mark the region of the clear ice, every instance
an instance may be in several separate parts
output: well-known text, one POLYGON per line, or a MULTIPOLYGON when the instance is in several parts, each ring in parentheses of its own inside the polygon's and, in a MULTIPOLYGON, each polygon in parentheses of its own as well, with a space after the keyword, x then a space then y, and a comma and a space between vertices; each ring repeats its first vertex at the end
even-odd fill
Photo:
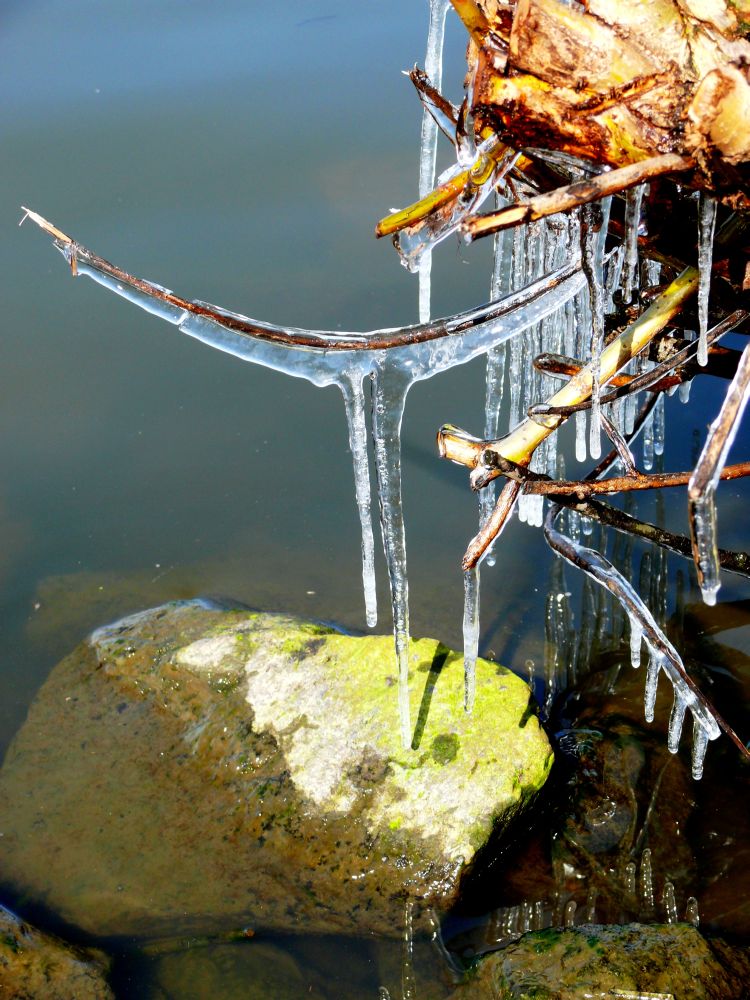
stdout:
MULTIPOLYGON (((425 62, 425 72, 431 83, 437 90, 441 89, 443 52, 446 14, 450 6, 450 0, 429 0, 429 21, 425 62)), ((420 147, 419 172, 419 193, 420 199, 428 194, 433 186, 435 177, 438 125, 426 107, 423 112, 420 147)), ((431 315, 431 273, 432 253, 430 248, 423 254, 419 264, 419 322, 428 322, 431 315)))
POLYGON ((601 458, 600 377, 600 359, 604 337, 604 316, 605 304, 603 266, 603 243, 607 228, 608 208, 605 212, 599 205, 586 205, 581 211, 581 244, 582 266, 588 282, 591 329, 590 359, 592 371, 591 406, 589 432, 589 452, 592 459, 601 458))
POLYGON ((706 338, 708 327, 708 313, 714 237, 717 208, 717 200, 712 196, 700 191, 699 198, 698 241, 698 262, 699 280, 698 295, 699 341, 697 356, 698 363, 704 367, 707 363, 707 345, 706 338))
POLYGON ((624 237, 624 256, 621 283, 623 303, 628 304, 632 301, 634 289, 637 287, 639 255, 638 248, 638 235, 640 222, 642 201, 647 185, 643 184, 627 191, 625 198, 626 203, 624 223, 625 232, 624 237))
POLYGON ((735 375, 729 387, 719 413, 710 426, 708 436, 688 485, 688 501, 690 528, 699 582, 705 604, 714 605, 720 585, 720 569, 717 536, 717 527, 715 495, 721 473, 738 430, 750 393, 750 344, 744 350, 735 375))

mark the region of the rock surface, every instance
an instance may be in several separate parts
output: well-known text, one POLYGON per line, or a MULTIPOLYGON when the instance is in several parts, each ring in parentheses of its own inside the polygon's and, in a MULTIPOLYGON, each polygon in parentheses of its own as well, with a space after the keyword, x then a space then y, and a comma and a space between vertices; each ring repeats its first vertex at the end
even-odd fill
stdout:
POLYGON ((105 979, 106 964, 98 954, 73 948, 25 923, 4 907, 0 906, 0 1000, 93 1000, 113 1000, 114 996, 105 979))
POLYGON ((527 934, 519 941, 482 959, 470 981, 454 992, 450 1000, 577 1000, 583 997, 609 997, 635 1000, 639 997, 681 1000, 734 1000, 746 996, 750 975, 750 959, 746 951, 729 947, 722 942, 707 942, 693 926, 685 924, 632 924, 621 926, 584 925, 564 930, 548 929, 527 934))
POLYGON ((0 771, 0 878, 33 899, 41 899, 66 920, 96 934, 155 934, 224 927, 233 922, 289 930, 400 933, 405 896, 450 904, 460 877, 493 830, 506 825, 546 780, 553 754, 532 708, 528 686, 504 668, 484 661, 478 664, 476 710, 470 717, 462 711, 463 659, 430 639, 412 643, 414 749, 401 750, 396 715, 396 690, 391 637, 356 638, 289 617, 223 609, 193 601, 152 609, 97 631, 56 668, 40 692, 0 771))

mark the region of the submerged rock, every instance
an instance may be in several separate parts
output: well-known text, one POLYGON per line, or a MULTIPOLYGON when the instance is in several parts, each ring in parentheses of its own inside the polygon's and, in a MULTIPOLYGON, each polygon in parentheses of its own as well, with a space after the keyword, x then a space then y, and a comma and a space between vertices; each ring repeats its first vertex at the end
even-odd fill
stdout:
POLYGON ((55 669, 40 692, 0 771, 0 814, 6 817, 0 841, 0 877, 30 898, 42 899, 66 920, 95 933, 147 935, 245 923, 288 930, 399 933, 405 897, 450 904, 462 874, 493 831, 504 827, 544 783, 553 754, 537 720, 526 684, 504 668, 485 661, 478 663, 476 712, 467 716, 462 709, 463 659, 430 639, 412 642, 413 711, 417 719, 412 750, 401 750, 396 715, 396 682, 390 637, 347 637, 330 628, 279 615, 232 611, 193 602, 162 606, 98 630, 55 669))
POLYGON ((636 1000, 640 997, 681 1000, 737 1000, 745 995, 750 977, 750 958, 745 950, 705 940, 695 928, 686 924, 632 924, 621 926, 584 925, 568 929, 550 929, 529 933, 517 942, 481 960, 468 982, 455 991, 450 1000, 579 1000, 583 997, 609 997, 636 1000))
POLYGON ((51 936, 31 927, 4 907, 0 906, 0 1000, 38 1000, 43 997, 47 1000, 113 1000, 114 996, 105 979, 107 964, 101 955, 89 950, 76 949, 51 936))

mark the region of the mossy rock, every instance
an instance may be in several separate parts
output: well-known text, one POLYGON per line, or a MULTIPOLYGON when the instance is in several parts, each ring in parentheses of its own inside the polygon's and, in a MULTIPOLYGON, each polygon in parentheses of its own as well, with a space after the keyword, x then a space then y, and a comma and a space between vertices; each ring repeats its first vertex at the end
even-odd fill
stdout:
POLYGON ((164 605, 98 630, 55 669, 40 692, 0 771, 0 812, 5 818, 0 846, 0 877, 30 899, 41 899, 69 922, 98 934, 169 934, 247 924, 286 930, 399 933, 405 897, 448 906, 455 897, 461 877, 493 831, 504 828, 545 782, 553 757, 524 682, 497 664, 478 661, 476 711, 463 712, 463 659, 432 640, 414 640, 410 652, 415 749, 401 748, 396 715, 397 690, 391 637, 346 637, 327 627, 286 616, 227 610, 197 602, 164 605))
POLYGON ((99 952, 75 948, 30 926, 4 907, 0 906, 0 1000, 76 1000, 114 1000, 114 995, 106 981, 107 962, 99 952))
POLYGON ((518 941, 480 960, 466 982, 453 993, 450 1000, 577 1000, 583 997, 637 998, 642 997, 682 1000, 734 1000, 746 996, 750 975, 750 959, 746 950, 705 940, 694 926, 687 924, 630 924, 621 926, 583 925, 568 929, 548 929, 526 934, 518 941))

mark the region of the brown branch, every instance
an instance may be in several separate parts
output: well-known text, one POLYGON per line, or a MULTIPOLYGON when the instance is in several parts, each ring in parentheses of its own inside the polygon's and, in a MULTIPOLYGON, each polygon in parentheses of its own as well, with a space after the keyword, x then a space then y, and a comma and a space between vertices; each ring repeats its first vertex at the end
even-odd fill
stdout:
POLYGON ((521 482, 514 480, 510 480, 505 485, 499 495, 492 513, 475 537, 470 541, 462 561, 462 570, 467 571, 473 568, 481 559, 492 544, 502 531, 514 507, 521 490, 521 482))
MULTIPOLYGON (((671 532, 654 524, 637 518, 605 502, 594 499, 579 502, 563 497, 556 497, 555 502, 575 510, 585 516, 617 531, 634 535, 691 560, 692 556, 691 542, 687 536, 671 532)), ((750 578, 750 552, 719 549, 719 560, 722 569, 750 578)))
MULTIPOLYGON (((687 472, 659 473, 628 475, 593 481, 569 481, 540 479, 528 480, 524 485, 524 493, 529 494, 557 496, 573 495, 580 500, 593 495, 685 486, 689 483, 692 473, 687 472)), ((750 475, 750 461, 724 467, 719 478, 725 480, 732 480, 750 475)), ((498 470, 493 478, 508 473, 504 470, 498 470)))
POLYGON ((461 226, 464 233, 472 240, 494 233, 502 229, 533 221, 596 201, 653 179, 660 175, 694 169, 696 165, 693 160, 676 154, 668 153, 625 166, 535 197, 527 202, 510 206, 498 212, 475 215, 461 226))

